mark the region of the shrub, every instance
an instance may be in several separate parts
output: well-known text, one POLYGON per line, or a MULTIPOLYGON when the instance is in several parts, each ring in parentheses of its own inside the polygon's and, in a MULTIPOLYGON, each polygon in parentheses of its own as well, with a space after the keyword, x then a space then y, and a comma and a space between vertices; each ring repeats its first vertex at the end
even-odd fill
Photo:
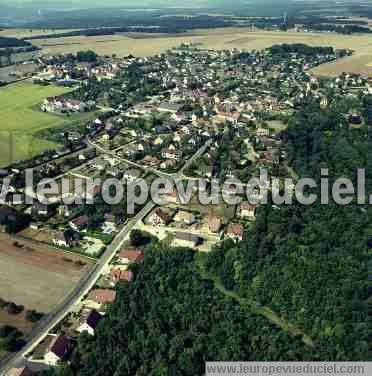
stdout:
POLYGON ((44 314, 42 313, 40 313, 34 310, 27 310, 27 311, 25 316, 27 320, 34 323, 38 321, 42 318, 44 314))
POLYGON ((15 304, 16 303, 10 302, 7 307, 7 310, 9 314, 17 314, 21 313, 24 309, 24 306, 15 304))

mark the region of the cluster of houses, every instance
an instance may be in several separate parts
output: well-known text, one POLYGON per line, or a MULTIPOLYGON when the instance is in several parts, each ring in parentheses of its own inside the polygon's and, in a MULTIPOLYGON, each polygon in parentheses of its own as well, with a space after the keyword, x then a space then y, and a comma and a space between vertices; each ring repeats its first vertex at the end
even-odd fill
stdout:
MULTIPOLYGON (((231 239, 237 241, 243 240, 244 234, 244 224, 250 222, 255 221, 257 206, 249 203, 248 201, 243 201, 237 206, 234 220, 226 222, 225 218, 210 214, 205 218, 200 213, 196 213, 190 210, 187 205, 181 205, 176 198, 170 207, 157 207, 145 218, 144 222, 146 226, 152 226, 157 234, 156 228, 162 228, 167 233, 172 233, 174 237, 174 245, 196 249, 203 245, 208 234, 212 234, 217 239, 231 239)), ((173 192, 172 197, 176 194, 173 192)))
POLYGON ((96 61, 92 62, 81 62, 77 61, 76 57, 71 54, 62 54, 60 55, 46 55, 39 58, 39 64, 42 68, 41 73, 36 77, 39 81, 60 83, 65 85, 81 83, 89 78, 94 77, 100 82, 103 80, 113 80, 122 68, 126 66, 120 59, 112 58, 100 58, 96 61))
POLYGON ((41 110, 45 112, 56 113, 82 112, 85 112, 94 110, 97 104, 93 101, 89 101, 85 102, 74 99, 70 99, 63 96, 56 96, 54 97, 49 97, 44 100, 41 106, 41 110))

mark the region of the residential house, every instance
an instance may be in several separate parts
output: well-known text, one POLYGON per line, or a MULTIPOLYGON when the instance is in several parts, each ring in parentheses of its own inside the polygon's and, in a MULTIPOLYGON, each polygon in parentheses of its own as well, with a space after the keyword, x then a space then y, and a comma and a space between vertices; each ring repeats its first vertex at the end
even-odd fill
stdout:
POLYGON ((120 224, 120 220, 115 215, 108 213, 107 212, 104 216, 104 224, 108 227, 116 228, 117 225, 120 224))
POLYGON ((174 141, 172 142, 180 143, 181 141, 181 137, 179 133, 175 133, 172 140, 174 141))
POLYGON ((68 205, 60 205, 57 210, 58 215, 61 216, 68 217, 72 214, 71 213, 70 209, 68 205))
POLYGON ((85 302, 85 306, 98 310, 102 308, 103 305, 111 304, 115 302, 116 296, 116 292, 115 290, 105 289, 93 289, 89 294, 85 302))
POLYGON ((104 160, 100 158, 96 158, 90 162, 90 167, 99 171, 102 171, 106 169, 107 165, 105 161, 104 160))
POLYGON ((256 210, 256 205, 253 205, 248 202, 248 201, 244 201, 240 203, 238 207, 238 216, 241 218, 246 218, 252 220, 256 219, 255 218, 256 210))
POLYGON ((166 211, 161 208, 158 208, 152 212, 149 216, 147 220, 148 223, 154 226, 168 225, 171 221, 172 217, 169 212, 166 211))
POLYGON ((215 121, 226 123, 224 122, 229 122, 236 125, 240 117, 240 113, 236 112, 232 113, 222 112, 219 111, 215 117, 215 121))
POLYGON ((140 142, 137 146, 137 151, 141 152, 145 150, 145 146, 141 143, 140 142))
POLYGON ((184 113, 180 112, 176 112, 171 115, 172 120, 173 120, 179 123, 180 122, 186 119, 186 117, 184 113))
POLYGON ((157 139, 156 137, 153 143, 155 146, 162 145, 164 141, 162 137, 158 136, 157 139))
POLYGON ((61 96, 52 97, 46 98, 41 106, 41 110, 45 112, 70 112, 68 111, 75 112, 83 112, 87 110, 87 104, 78 100, 70 99, 61 96))
POLYGON ((67 359, 71 352, 72 348, 72 344, 70 339, 67 336, 62 335, 54 337, 50 344, 47 352, 44 357, 44 362, 51 366, 56 366, 59 362, 67 359))
POLYGON ((64 232, 62 231, 56 231, 53 236, 52 242, 54 246, 61 247, 68 247, 68 242, 64 232))
POLYGON ((48 216, 49 212, 49 206, 40 202, 36 202, 32 207, 32 213, 36 215, 43 216, 48 216))
POLYGON ((127 270, 123 270, 119 268, 113 268, 110 273, 110 282, 112 286, 114 286, 119 282, 121 281, 132 282, 134 278, 134 273, 131 271, 127 270))
POLYGON ((219 233, 223 225, 222 219, 218 217, 214 216, 209 216, 208 221, 208 223, 209 231, 213 233, 219 233))
POLYGON ((160 161, 158 158, 148 155, 144 157, 142 161, 144 164, 149 166, 154 167, 159 165, 160 161))
POLYGON ((107 174, 113 177, 117 177, 121 174, 121 170, 119 168, 115 167, 109 167, 107 170, 107 174))
POLYGON ((244 228, 241 224, 237 223, 230 223, 225 233, 226 237, 231 239, 236 240, 242 241, 243 239, 244 232, 244 228))
POLYGON ((57 246, 58 247, 74 247, 79 245, 81 240, 81 238, 78 232, 58 231, 53 232, 53 237, 52 241, 53 245, 57 246))
POLYGON ((181 128, 182 133, 186 135, 190 135, 191 131, 190 128, 191 127, 186 125, 181 128))
POLYGON ((174 218, 174 221, 183 223, 187 225, 191 225, 195 223, 196 219, 194 215, 194 214, 191 213, 186 211, 181 210, 179 211, 178 211, 174 218))
POLYGON ((171 203, 178 203, 180 202, 180 198, 178 193, 177 190, 173 190, 173 191, 166 195, 166 199, 171 203))
POLYGON ((160 168, 162 169, 175 168, 173 167, 177 166, 177 161, 173 159, 170 159, 166 160, 160 163, 160 168))
POLYGON ((93 309, 94 310, 85 310, 81 316, 78 328, 75 330, 80 333, 81 333, 85 332, 92 336, 94 336, 96 328, 103 317, 99 312, 93 309))
POLYGON ((142 174, 140 170, 134 169, 129 169, 124 172, 123 177, 127 182, 127 183, 131 183, 135 181, 140 178, 141 174, 142 174))
POLYGON ((30 222, 29 227, 30 229, 38 231, 39 230, 42 228, 42 224, 38 222, 30 222))
POLYGON ((74 142, 75 141, 79 141, 82 137, 82 135, 78 132, 74 131, 70 131, 67 133, 67 137, 68 141, 74 142))
POLYGON ((144 259, 144 255, 143 251, 134 249, 130 249, 122 251, 118 254, 118 260, 119 262, 124 264, 135 263, 143 263, 144 259))
POLYGON ((269 129, 265 128, 259 127, 256 130, 256 134, 258 137, 267 136, 265 137, 269 136, 270 132, 269 129))
POLYGON ((120 160, 119 159, 114 157, 114 156, 107 154, 106 153, 103 157, 104 161, 108 163, 110 166, 114 167, 120 164, 120 160))
POLYGON ((69 222, 69 226, 75 231, 80 232, 86 230, 87 227, 89 222, 89 217, 85 215, 81 216, 80 216, 74 219, 69 222))
POLYGON ((202 244, 204 240, 204 239, 200 237, 197 235, 186 232, 176 232, 175 237, 176 242, 177 240, 177 245, 180 246, 186 247, 195 248, 202 244))
POLYGON ((182 156, 182 152, 179 150, 171 148, 164 148, 166 149, 162 149, 161 154, 162 158, 167 159, 179 160, 182 156))

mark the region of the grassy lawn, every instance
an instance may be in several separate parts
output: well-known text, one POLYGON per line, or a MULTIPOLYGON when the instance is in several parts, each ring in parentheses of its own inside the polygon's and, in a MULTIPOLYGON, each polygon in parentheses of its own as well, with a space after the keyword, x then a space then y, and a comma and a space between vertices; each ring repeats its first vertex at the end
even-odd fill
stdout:
POLYGON ((48 149, 54 149, 59 146, 52 142, 35 137, 36 133, 44 129, 66 125, 78 118, 87 116, 84 114, 68 117, 43 113, 38 109, 40 104, 46 97, 58 95, 68 92, 70 89, 54 86, 40 86, 29 83, 20 83, 8 87, 0 88, 0 166, 6 165, 14 161, 29 158, 39 153, 48 149))

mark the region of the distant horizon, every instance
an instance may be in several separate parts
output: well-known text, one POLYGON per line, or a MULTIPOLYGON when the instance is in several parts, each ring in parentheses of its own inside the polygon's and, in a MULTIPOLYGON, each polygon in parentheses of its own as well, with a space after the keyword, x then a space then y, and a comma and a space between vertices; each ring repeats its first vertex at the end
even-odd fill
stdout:
POLYGON ((103 3, 98 0, 0 0, 0 27, 62 27, 80 27, 80 25, 96 27, 101 26, 121 26, 126 23, 131 16, 131 12, 137 11, 146 16, 152 11, 168 15, 167 11, 171 14, 183 15, 183 11, 188 12, 219 15, 233 15, 239 17, 283 17, 284 13, 287 17, 306 16, 340 16, 344 17, 359 16, 368 16, 372 19, 372 0, 353 0, 346 3, 341 3, 335 0, 191 0, 144 0, 140 2, 133 0, 107 0, 103 3), (351 1, 356 5, 351 8, 351 1), (80 14, 77 10, 83 10, 80 14), (66 13, 62 17, 61 13, 66 13))

